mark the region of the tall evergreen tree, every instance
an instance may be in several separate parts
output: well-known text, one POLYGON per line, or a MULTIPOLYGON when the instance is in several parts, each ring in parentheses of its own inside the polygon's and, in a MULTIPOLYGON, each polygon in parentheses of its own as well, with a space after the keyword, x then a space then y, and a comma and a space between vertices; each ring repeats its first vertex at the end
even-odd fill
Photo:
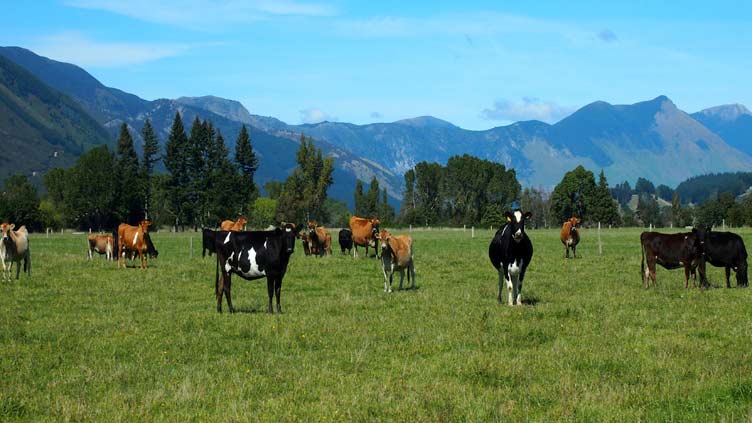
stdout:
POLYGON ((395 211, 393 207, 388 203, 388 193, 386 188, 383 188, 381 197, 381 201, 379 205, 379 211, 378 215, 380 219, 388 224, 393 223, 395 218, 395 211))
POLYGON ((150 200, 151 200, 153 188, 152 175, 155 164, 159 162, 159 144, 158 139, 151 124, 149 119, 147 117, 141 132, 143 140, 143 155, 141 167, 142 175, 144 186, 145 208, 148 210, 150 200))
POLYGON ((168 203, 169 207, 168 212, 173 215, 175 223, 176 230, 186 224, 188 203, 188 184, 190 179, 189 170, 190 163, 188 156, 188 138, 179 112, 176 113, 165 148, 164 164, 170 175, 167 181, 168 203))
POLYGON ((365 216, 365 200, 362 181, 357 178, 356 183, 354 197, 354 202, 355 210, 354 212, 355 216, 361 217, 365 216))
POLYGON ((120 133, 117 140, 116 158, 117 192, 117 204, 116 209, 119 220, 131 223, 143 218, 144 202, 144 186, 139 166, 138 157, 134 147, 134 143, 125 121, 121 126, 120 133))
POLYGON ((240 199, 242 207, 241 214, 253 202, 258 195, 258 189, 254 182, 254 175, 258 167, 258 160, 252 147, 251 140, 245 125, 242 125, 240 132, 236 141, 235 154, 235 160, 240 169, 240 199))
POLYGON ((370 183, 370 186, 365 198, 365 208, 364 213, 366 217, 370 218, 379 217, 380 210, 379 203, 380 190, 378 181, 374 175, 370 183))
POLYGON ((603 170, 600 171, 598 184, 594 192, 589 209, 589 218, 593 223, 598 222, 605 224, 619 224, 619 217, 617 204, 612 197, 610 192, 605 174, 603 170))
POLYGON ((306 219, 322 221, 325 217, 324 208, 328 187, 333 183, 332 175, 334 168, 333 158, 324 158, 321 150, 315 147, 312 137, 307 139, 301 134, 300 146, 296 156, 298 166, 287 179, 277 204, 277 216, 279 221, 301 221, 306 219))

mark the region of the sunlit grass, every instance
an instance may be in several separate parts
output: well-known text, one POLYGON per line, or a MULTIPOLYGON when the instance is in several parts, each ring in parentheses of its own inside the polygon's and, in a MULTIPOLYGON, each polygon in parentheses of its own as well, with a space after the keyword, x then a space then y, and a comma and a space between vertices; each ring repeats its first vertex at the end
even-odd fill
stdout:
MULTIPOLYGON (((577 260, 565 260, 557 230, 529 232, 536 250, 523 288, 523 298, 535 304, 515 308, 496 303, 497 275, 486 257, 491 231, 460 231, 414 231, 417 289, 383 293, 383 278, 376 260, 338 255, 323 258, 305 257, 298 246, 282 289, 283 316, 266 314, 266 282, 233 278, 233 301, 243 313, 218 315, 214 295, 215 259, 200 257, 200 234, 151 234, 161 256, 144 271, 133 267, 124 270, 102 260, 85 260, 85 235, 32 235, 32 277, 0 285, 0 420, 49 421, 287 421, 443 421, 537 420, 542 421, 748 421, 752 416, 752 292, 748 289, 683 289, 683 272, 658 269, 658 286, 645 291, 641 282, 639 230, 603 230, 603 255, 599 257, 595 230, 584 230, 577 260), (188 249, 193 235, 193 258, 188 249)), ((722 269, 710 269, 711 283, 725 287, 722 269)), ((748 246, 752 231, 741 232, 748 246)))

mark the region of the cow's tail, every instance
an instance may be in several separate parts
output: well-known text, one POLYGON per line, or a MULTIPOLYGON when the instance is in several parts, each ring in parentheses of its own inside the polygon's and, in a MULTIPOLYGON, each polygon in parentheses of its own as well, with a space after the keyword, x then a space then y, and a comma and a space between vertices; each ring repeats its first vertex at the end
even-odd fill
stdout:
POLYGON ((643 283, 647 283, 645 280, 645 247, 643 243, 641 241, 641 250, 642 254, 641 267, 641 278, 643 281, 643 283))
POLYGON ((747 264, 746 259, 741 262, 736 273, 737 283, 737 287, 744 287, 748 286, 749 282, 748 283, 747 264))
POLYGON ((28 242, 27 241, 27 246, 24 259, 24 268, 23 270, 29 275, 27 276, 31 276, 31 269, 30 250, 30 246, 28 242))
MULTIPOLYGON (((215 276, 215 294, 216 298, 220 298, 221 293, 223 289, 223 286, 220 286, 220 281, 219 266, 220 264, 219 255, 217 255, 216 265, 215 276)), ((224 282, 224 278, 222 278, 223 283, 224 282)))

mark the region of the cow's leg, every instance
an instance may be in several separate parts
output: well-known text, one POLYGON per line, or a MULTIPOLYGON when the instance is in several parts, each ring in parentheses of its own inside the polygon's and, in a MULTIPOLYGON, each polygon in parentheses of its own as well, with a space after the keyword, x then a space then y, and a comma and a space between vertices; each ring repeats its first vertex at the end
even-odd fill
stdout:
POLYGON ((236 311, 235 310, 232 304, 231 295, 231 274, 227 273, 225 279, 223 287, 228 306, 228 309, 230 313, 234 313, 236 311))
POLYGON ((727 288, 730 288, 730 266, 726 266, 725 268, 726 284, 727 288))
POLYGON ((387 271, 387 267, 383 265, 382 264, 382 269, 384 277, 384 292, 390 293, 391 291, 390 276, 387 271))
POLYGON ((527 266, 522 261, 520 271, 518 277, 518 288, 517 301, 518 305, 522 305, 521 294, 523 287, 524 278, 526 271, 527 266))
POLYGON ((565 257, 563 258, 569 258, 569 245, 565 243, 564 245, 565 247, 565 257))
POLYGON ((17 273, 16 278, 17 280, 20 279, 21 265, 21 259, 19 255, 17 262, 17 273))
POLYGON ((224 270, 217 275, 215 282, 215 292, 217 299, 217 310, 220 314, 222 311, 222 299, 224 287, 224 270))
POLYGON ((282 281, 283 277, 282 276, 278 276, 275 280, 275 292, 277 309, 277 313, 279 314, 283 314, 280 301, 281 293, 282 281))
POLYGON ((685 275, 685 289, 688 289, 688 283, 690 271, 690 264, 686 264, 684 265, 685 275))
POLYGON ((274 313, 272 305, 272 303, 274 295, 275 287, 274 280, 272 276, 267 276, 267 280, 268 300, 268 306, 267 313, 272 314, 274 313))
POLYGON ((400 281, 399 290, 402 290, 403 288, 403 282, 405 274, 405 270, 404 268, 400 270, 400 281))
POLYGON ((572 245, 572 255, 575 260, 577 258, 576 253, 576 245, 572 245))

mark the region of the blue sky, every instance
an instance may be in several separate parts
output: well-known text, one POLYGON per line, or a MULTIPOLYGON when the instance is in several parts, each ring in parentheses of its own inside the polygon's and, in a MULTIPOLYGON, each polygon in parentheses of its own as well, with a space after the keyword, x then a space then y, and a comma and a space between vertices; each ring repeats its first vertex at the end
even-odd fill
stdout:
POLYGON ((537 119, 552 122, 596 99, 622 105, 666 95, 687 112, 717 105, 738 102, 752 107, 752 1, 683 2, 525 1, 429 2, 379 1, 375 2, 274 0, 252 1, 164 0, 65 0, 57 1, 13 2, 0 17, 0 45, 19 45, 51 58, 80 65, 104 83, 149 99, 213 95, 239 100, 254 114, 275 116, 289 123, 313 122, 327 119, 361 124, 427 115, 439 117, 467 129, 485 129, 518 120, 537 119))

